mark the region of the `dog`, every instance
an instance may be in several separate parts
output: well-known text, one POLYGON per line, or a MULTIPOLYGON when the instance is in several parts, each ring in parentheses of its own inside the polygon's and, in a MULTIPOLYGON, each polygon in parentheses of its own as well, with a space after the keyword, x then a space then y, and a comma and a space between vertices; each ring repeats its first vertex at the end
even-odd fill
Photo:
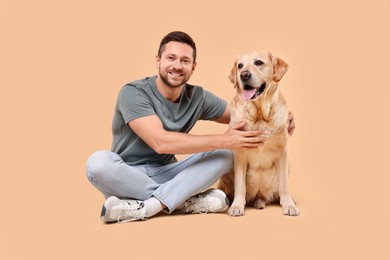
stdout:
POLYGON ((253 130, 262 129, 266 138, 264 145, 252 149, 240 150, 234 150, 234 170, 219 179, 218 188, 224 191, 232 203, 228 211, 229 216, 241 216, 245 214, 245 205, 249 205, 259 209, 264 209, 266 205, 277 202, 282 206, 283 214, 291 216, 298 216, 300 212, 290 194, 288 182, 289 169, 288 146, 289 135, 288 130, 288 122, 289 110, 284 97, 280 90, 278 84, 288 69, 288 64, 271 52, 265 51, 258 52, 254 51, 238 55, 230 74, 229 78, 236 90, 236 94, 231 103, 231 124, 246 121, 245 130, 253 130))

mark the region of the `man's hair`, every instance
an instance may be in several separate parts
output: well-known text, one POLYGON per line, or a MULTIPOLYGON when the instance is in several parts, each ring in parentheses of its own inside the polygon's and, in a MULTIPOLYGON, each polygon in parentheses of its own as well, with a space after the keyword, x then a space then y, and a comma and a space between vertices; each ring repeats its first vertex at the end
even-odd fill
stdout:
POLYGON ((179 31, 173 31, 168 34, 161 40, 158 52, 158 57, 160 58, 166 47, 166 44, 172 41, 183 43, 187 44, 192 47, 193 51, 193 56, 194 62, 196 61, 196 57, 197 53, 196 49, 196 45, 192 38, 186 33, 179 31))

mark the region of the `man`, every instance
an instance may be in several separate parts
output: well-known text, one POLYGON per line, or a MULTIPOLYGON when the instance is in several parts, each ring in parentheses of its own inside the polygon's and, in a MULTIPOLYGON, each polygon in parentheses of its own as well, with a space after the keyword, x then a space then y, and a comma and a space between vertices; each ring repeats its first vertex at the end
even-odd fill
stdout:
MULTIPOLYGON (((226 210, 229 204, 226 194, 217 189, 207 189, 232 168, 233 156, 231 150, 256 148, 266 142, 261 130, 243 132, 244 122, 231 126, 225 134, 207 135, 193 135, 188 133, 198 120, 211 120, 221 123, 228 124, 230 120, 230 107, 225 101, 200 87, 187 84, 196 66, 196 46, 192 38, 184 32, 175 31, 168 34, 161 41, 156 60, 158 75, 133 82, 124 86, 119 93, 112 124, 113 136, 112 151, 97 151, 87 160, 87 177, 94 186, 103 193, 106 199, 101 211, 101 221, 108 222, 143 220, 149 218, 163 210, 170 213, 176 210, 186 213, 214 213, 226 210), (176 161, 175 154, 194 154, 181 161, 176 161)), ((291 134, 294 128, 293 120, 291 116, 291 134)))

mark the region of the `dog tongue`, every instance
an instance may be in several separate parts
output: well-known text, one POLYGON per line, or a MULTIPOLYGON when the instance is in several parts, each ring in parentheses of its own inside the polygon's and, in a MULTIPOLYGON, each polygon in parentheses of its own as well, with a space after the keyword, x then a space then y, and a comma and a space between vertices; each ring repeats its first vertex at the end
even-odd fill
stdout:
POLYGON ((251 99, 255 94, 257 90, 258 89, 253 88, 255 89, 245 90, 243 91, 242 95, 243 99, 247 101, 251 99))

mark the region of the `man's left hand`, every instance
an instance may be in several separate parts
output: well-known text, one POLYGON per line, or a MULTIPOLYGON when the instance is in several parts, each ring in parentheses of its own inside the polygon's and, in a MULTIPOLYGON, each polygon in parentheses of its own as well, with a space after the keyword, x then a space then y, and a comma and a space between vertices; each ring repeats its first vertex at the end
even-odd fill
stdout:
POLYGON ((289 112, 288 121, 288 132, 291 137, 294 132, 295 128, 295 122, 293 113, 289 112))

